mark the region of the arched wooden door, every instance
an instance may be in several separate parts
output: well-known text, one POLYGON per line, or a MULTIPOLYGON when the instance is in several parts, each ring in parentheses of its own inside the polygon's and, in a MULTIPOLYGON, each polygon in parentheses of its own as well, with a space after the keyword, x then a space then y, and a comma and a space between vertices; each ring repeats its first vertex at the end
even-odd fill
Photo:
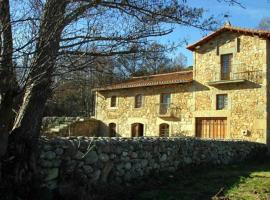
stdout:
POLYGON ((114 123, 110 123, 109 126, 109 137, 116 137, 116 124, 114 123))
POLYGON ((144 134, 144 125, 140 123, 133 123, 131 126, 131 136, 134 137, 142 137, 144 134))

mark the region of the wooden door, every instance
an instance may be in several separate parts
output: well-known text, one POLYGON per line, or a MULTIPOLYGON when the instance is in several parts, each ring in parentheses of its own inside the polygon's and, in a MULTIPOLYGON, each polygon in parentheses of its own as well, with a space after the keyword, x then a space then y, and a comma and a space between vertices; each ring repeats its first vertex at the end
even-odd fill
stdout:
POLYGON ((143 136, 143 132, 144 128, 143 124, 139 123, 135 123, 131 125, 131 133, 132 137, 141 137, 143 136))
POLYGON ((217 118, 196 118, 196 137, 205 138, 219 139, 223 139, 226 137, 227 131, 227 118, 224 118, 221 117, 217 118))

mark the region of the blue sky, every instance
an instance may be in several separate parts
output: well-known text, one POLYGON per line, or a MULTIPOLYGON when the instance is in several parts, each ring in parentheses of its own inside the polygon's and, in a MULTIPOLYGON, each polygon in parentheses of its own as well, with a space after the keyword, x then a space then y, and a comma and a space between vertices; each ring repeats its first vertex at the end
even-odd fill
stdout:
MULTIPOLYGON (((237 26, 249 28, 256 28, 261 18, 266 17, 270 17, 270 0, 239 0, 243 5, 246 8, 244 9, 237 5, 231 6, 224 2, 221 3, 216 0, 188 0, 188 4, 194 6, 198 7, 202 7, 207 11, 206 15, 215 15, 220 17, 224 15, 221 14, 229 14, 229 19, 232 25, 237 26)), ((204 33, 200 30, 194 28, 177 26, 174 31, 174 32, 160 39, 161 43, 174 42, 178 42, 186 38, 189 44, 194 43, 202 37, 204 33)), ((188 65, 192 65, 192 53, 184 48, 186 47, 180 47, 176 51, 172 53, 172 57, 177 55, 180 52, 187 56, 188 60, 188 65)))

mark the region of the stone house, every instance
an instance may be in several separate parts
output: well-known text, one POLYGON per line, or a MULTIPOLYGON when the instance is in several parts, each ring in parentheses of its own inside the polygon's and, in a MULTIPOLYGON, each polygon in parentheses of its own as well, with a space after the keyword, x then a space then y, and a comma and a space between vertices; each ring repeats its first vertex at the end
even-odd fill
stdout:
POLYGON ((148 136, 194 136, 203 138, 226 139, 241 139, 266 143, 269 137, 268 131, 269 123, 269 107, 270 53, 270 31, 238 28, 228 24, 186 48, 193 52, 193 70, 137 77, 120 83, 94 89, 96 102, 95 109, 95 118, 104 122, 101 131, 106 136, 121 136, 125 137, 148 136))

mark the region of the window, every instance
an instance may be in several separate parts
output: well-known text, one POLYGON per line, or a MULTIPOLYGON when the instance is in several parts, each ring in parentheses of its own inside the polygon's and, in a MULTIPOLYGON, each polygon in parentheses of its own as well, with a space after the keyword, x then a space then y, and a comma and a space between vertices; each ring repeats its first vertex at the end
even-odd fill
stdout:
POLYGON ((169 137, 169 125, 165 123, 161 124, 160 123, 159 129, 159 133, 160 137, 169 137))
POLYGON ((163 93, 162 95, 161 93, 160 100, 160 109, 159 113, 162 114, 166 114, 168 113, 171 101, 171 94, 169 93, 163 93))
POLYGON ((139 94, 135 96, 135 108, 138 108, 142 107, 142 96, 143 95, 139 94))
POLYGON ((116 107, 117 97, 116 96, 112 96, 111 98, 110 107, 116 107))
POLYGON ((116 124, 114 123, 110 123, 109 126, 109 137, 115 137, 116 135, 116 124))
POLYGON ((232 60, 233 54, 223 54, 225 55, 221 55, 221 80, 230 80, 230 75, 232 64, 232 60))
POLYGON ((227 109, 228 99, 228 95, 226 94, 219 94, 218 96, 217 94, 216 103, 216 109, 218 110, 222 110, 227 109))

